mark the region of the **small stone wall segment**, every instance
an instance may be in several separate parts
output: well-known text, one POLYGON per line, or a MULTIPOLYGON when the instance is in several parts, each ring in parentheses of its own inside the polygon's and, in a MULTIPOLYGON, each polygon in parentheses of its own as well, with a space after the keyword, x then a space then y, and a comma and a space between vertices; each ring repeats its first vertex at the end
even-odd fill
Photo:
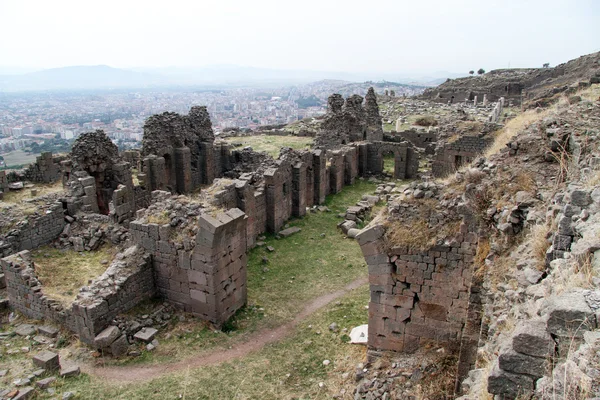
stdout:
POLYGON ((488 146, 492 143, 492 139, 488 137, 472 136, 463 136, 454 142, 445 145, 437 150, 432 166, 432 172, 435 177, 443 177, 456 171, 460 166, 465 165, 484 153, 488 146))
POLYGON ((247 262, 246 215, 240 210, 236 208, 213 216, 206 214, 201 215, 199 219, 199 229, 196 239, 196 243, 188 272, 191 303, 191 312, 219 326, 225 322, 240 308, 247 303, 247 262))
POLYGON ((215 161, 213 143, 209 142, 202 142, 198 143, 199 151, 199 157, 200 183, 203 184, 212 184, 212 183, 216 176, 215 169, 215 161))
POLYGON ((398 132, 393 132, 388 135, 384 135, 384 141, 396 142, 397 141, 407 141, 417 148, 424 149, 426 154, 433 155, 435 152, 435 148, 437 141, 437 133, 433 132, 427 132, 411 130, 406 131, 398 132))
POLYGON ((292 215, 295 217, 303 217, 306 213, 306 201, 307 197, 306 193, 307 189, 307 178, 306 165, 300 161, 292 167, 292 215))
POLYGON ((359 162, 358 147, 346 147, 343 149, 344 161, 344 185, 352 185, 359 173, 359 162))
POLYGON ((143 159, 143 171, 146 177, 145 182, 144 182, 149 191, 151 192, 155 190, 167 190, 167 179, 166 172, 165 161, 164 157, 149 156, 143 159))
POLYGON ((383 172, 383 158, 386 153, 393 153, 395 162, 394 173, 394 179, 410 179, 415 178, 418 172, 418 166, 419 160, 418 155, 414 150, 411 145, 407 143, 377 142, 367 143, 366 155, 367 157, 366 164, 367 172, 370 173, 378 174, 383 172))
POLYGON ((329 193, 334 194, 339 193, 342 189, 344 185, 344 174, 345 170, 344 165, 344 154, 339 150, 337 151, 330 151, 327 155, 329 159, 330 165, 330 170, 329 193))
POLYGON ((36 158, 36 162, 29 165, 24 172, 24 178, 30 182, 41 183, 50 183, 58 181, 61 177, 60 161, 63 161, 64 157, 58 156, 53 156, 51 152, 43 152, 36 158))
POLYGON ((314 204, 320 204, 324 203, 327 192, 328 185, 327 181, 326 164, 326 155, 325 151, 321 150, 315 150, 313 153, 313 162, 314 184, 314 204))
POLYGON ((56 239, 61 233, 66 223, 64 220, 64 210, 61 202, 55 202, 42 216, 29 216, 25 221, 19 222, 13 230, 9 231, 0 244, 0 257, 4 257, 22 250, 30 250, 49 243, 56 239))
POLYGON ((287 163, 281 161, 277 168, 270 168, 264 173, 266 193, 266 209, 267 229, 271 232, 277 233, 292 215, 292 175, 291 166, 287 163))
POLYGON ((496 104, 493 109, 489 116, 489 122, 496 123, 497 123, 502 115, 504 107, 505 101, 504 97, 501 97, 496 104))
POLYGON ((373 349, 410 352, 414 351, 429 341, 455 343, 460 341, 467 316, 474 255, 478 240, 475 233, 459 234, 449 245, 433 247, 426 251, 413 251, 402 247, 387 249, 383 240, 385 229, 382 225, 375 225, 365 229, 358 234, 357 239, 369 268, 369 277, 371 296, 369 307, 369 347, 373 349))
POLYGON ((148 255, 137 255, 125 261, 116 259, 102 276, 94 280, 92 284, 68 307, 44 295, 42 285, 36 277, 34 265, 27 250, 0 260, 0 264, 5 274, 10 307, 30 318, 55 322, 77 334, 84 343, 93 344, 95 335, 108 326, 111 320, 120 313, 125 312, 139 303, 155 294, 155 288, 151 261, 148 255))

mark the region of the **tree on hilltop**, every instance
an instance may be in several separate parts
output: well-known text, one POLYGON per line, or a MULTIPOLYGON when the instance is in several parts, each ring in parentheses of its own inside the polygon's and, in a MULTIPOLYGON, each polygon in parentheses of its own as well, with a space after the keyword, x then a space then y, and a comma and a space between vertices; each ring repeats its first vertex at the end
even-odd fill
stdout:
POLYGON ((549 65, 549 63, 544 63, 543 66, 543 68, 549 68, 550 63, 549 65))
POLYGON ((474 73, 474 70, 470 70, 469 73, 471 75, 475 74, 474 73))
POLYGON ((482 75, 485 74, 486 71, 482 68, 481 68, 477 71, 478 75, 482 75))

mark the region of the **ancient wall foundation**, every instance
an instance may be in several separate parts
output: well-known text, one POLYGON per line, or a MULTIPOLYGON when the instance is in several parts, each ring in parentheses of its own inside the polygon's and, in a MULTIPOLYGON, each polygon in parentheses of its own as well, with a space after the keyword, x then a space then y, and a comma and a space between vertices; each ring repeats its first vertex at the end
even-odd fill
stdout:
POLYGON ((103 275, 97 278, 81 292, 72 304, 66 305, 45 295, 43 285, 36 276, 35 266, 27 250, 0 260, 0 264, 5 274, 9 300, 12 307, 28 317, 33 319, 54 321, 77 334, 84 343, 93 344, 95 336, 110 324, 115 316, 130 309, 144 300, 153 296, 155 292, 154 279, 150 258, 133 247, 119 254, 103 275))

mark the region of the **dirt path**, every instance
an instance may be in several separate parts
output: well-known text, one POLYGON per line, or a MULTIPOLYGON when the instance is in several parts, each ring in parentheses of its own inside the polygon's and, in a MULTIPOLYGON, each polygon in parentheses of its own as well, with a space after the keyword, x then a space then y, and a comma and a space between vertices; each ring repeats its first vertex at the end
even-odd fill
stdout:
POLYGON ((207 351, 174 363, 169 363, 157 365, 139 366, 115 366, 103 367, 88 365, 82 367, 83 372, 98 377, 107 379, 112 383, 130 383, 146 381, 184 369, 218 364, 246 356, 250 353, 261 349, 268 344, 279 341, 290 335, 298 324, 310 315, 338 298, 368 282, 368 277, 363 277, 352 282, 342 289, 335 292, 318 297, 310 303, 297 315, 295 319, 277 328, 259 330, 248 337, 245 342, 235 345, 231 349, 207 351))

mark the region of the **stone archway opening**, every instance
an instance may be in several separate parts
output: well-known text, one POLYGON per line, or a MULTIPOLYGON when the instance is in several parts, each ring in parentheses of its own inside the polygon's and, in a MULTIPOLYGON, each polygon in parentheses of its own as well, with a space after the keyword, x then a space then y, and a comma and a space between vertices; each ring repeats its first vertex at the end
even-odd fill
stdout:
POLYGON ((396 156, 392 150, 385 150, 382 152, 381 163, 382 163, 381 168, 382 172, 387 175, 394 176, 395 176, 395 167, 396 159, 395 161, 396 156))

